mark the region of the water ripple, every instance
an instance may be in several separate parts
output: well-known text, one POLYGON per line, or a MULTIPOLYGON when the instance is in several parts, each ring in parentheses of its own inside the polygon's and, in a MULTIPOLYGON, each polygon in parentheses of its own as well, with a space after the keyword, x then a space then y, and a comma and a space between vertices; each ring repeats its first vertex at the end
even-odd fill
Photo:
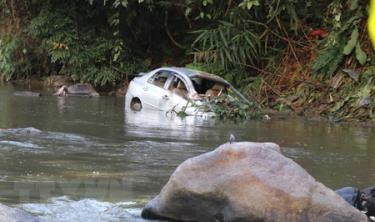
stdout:
POLYGON ((1 139, 0 144, 5 145, 17 146, 18 147, 29 148, 40 149, 41 147, 32 143, 24 142, 12 141, 6 140, 2 140, 1 139))

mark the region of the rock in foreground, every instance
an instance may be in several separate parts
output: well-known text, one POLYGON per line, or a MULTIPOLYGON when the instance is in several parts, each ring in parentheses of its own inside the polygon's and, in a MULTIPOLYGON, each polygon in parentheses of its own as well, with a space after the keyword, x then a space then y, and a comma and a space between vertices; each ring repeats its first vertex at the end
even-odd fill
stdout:
POLYGON ((253 221, 306 222, 310 221, 323 222, 336 222, 345 221, 366 222, 368 217, 350 205, 333 191, 318 182, 301 167, 292 160, 282 155, 278 145, 271 143, 262 143, 240 142, 242 143, 225 144, 213 151, 187 160, 180 165, 175 171, 168 182, 157 196, 146 205, 142 212, 143 217, 149 219, 166 218, 181 221, 224 221, 228 222, 235 221, 253 221))
POLYGON ((36 222, 40 221, 28 213, 22 210, 14 208, 11 208, 2 204, 0 204, 0 222, 36 222))

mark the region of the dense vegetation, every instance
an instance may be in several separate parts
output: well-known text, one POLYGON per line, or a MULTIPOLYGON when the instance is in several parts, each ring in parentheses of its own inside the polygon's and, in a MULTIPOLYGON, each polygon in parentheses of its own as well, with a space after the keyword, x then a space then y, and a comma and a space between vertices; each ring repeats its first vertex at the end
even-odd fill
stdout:
POLYGON ((306 115, 324 115, 336 120, 355 118, 367 119, 372 117, 374 90, 374 62, 373 52, 366 30, 368 2, 357 0, 262 0, 106 0, 102 1, 90 0, 44 1, 0 0, 0 71, 2 80, 8 80, 33 76, 48 76, 54 74, 66 75, 77 81, 90 82, 97 86, 117 85, 132 74, 158 66, 165 65, 187 66, 205 70, 222 76, 239 88, 250 98, 260 106, 281 110, 289 110, 306 115))

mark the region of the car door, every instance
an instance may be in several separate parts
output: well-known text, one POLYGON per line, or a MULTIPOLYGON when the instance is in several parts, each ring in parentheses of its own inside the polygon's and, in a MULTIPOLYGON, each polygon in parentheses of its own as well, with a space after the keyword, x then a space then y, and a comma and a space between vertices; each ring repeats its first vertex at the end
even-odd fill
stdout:
POLYGON ((166 70, 159 70, 148 79, 147 78, 147 82, 143 88, 142 102, 146 107, 159 110, 167 110, 164 106, 163 101, 165 101, 167 97, 166 96, 168 93, 165 87, 168 81, 171 77, 172 76, 170 71, 166 70))
POLYGON ((165 88, 167 91, 165 95, 163 100, 161 102, 161 106, 166 108, 168 111, 173 110, 177 112, 181 111, 187 104, 187 100, 189 93, 187 89, 187 85, 185 81, 181 78, 176 73, 172 72, 168 82, 165 88))

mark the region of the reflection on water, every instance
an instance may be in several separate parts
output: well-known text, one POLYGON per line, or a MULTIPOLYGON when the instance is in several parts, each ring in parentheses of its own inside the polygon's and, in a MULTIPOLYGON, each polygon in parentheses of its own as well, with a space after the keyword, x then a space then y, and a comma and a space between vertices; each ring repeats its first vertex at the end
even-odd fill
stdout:
POLYGON ((129 109, 124 109, 125 118, 125 122, 124 126, 126 133, 130 136, 155 138, 173 140, 179 140, 177 141, 185 140, 187 141, 196 140, 196 137, 205 134, 205 129, 211 129, 214 125, 214 120, 196 116, 188 116, 185 118, 179 118, 176 114, 172 113, 168 113, 150 110, 143 110, 139 112, 136 112, 129 109))
POLYGON ((350 186, 364 187, 374 185, 375 177, 375 134, 373 128, 350 127, 346 125, 336 125, 319 122, 310 122, 299 119, 239 122, 218 121, 193 117, 183 119, 163 113, 146 111, 135 113, 124 109, 124 102, 122 98, 78 98, 60 98, 49 96, 34 98, 12 96, 13 87, 3 85, 0 89, 0 128, 15 128, 34 127, 40 129, 43 133, 31 134, 4 130, 0 130, 0 202, 11 204, 15 204, 46 219, 62 217, 65 211, 67 218, 78 221, 82 218, 91 222, 90 216, 104 209, 103 222, 110 216, 114 221, 129 217, 134 221, 139 218, 139 209, 151 198, 158 193, 177 165, 186 159, 211 150, 228 140, 230 133, 234 134, 238 141, 245 140, 261 142, 275 142, 281 145, 283 153, 297 162, 316 178, 331 188, 350 186), (132 205, 122 205, 121 202, 132 202, 132 205), (81 209, 83 214, 77 214, 81 209))

